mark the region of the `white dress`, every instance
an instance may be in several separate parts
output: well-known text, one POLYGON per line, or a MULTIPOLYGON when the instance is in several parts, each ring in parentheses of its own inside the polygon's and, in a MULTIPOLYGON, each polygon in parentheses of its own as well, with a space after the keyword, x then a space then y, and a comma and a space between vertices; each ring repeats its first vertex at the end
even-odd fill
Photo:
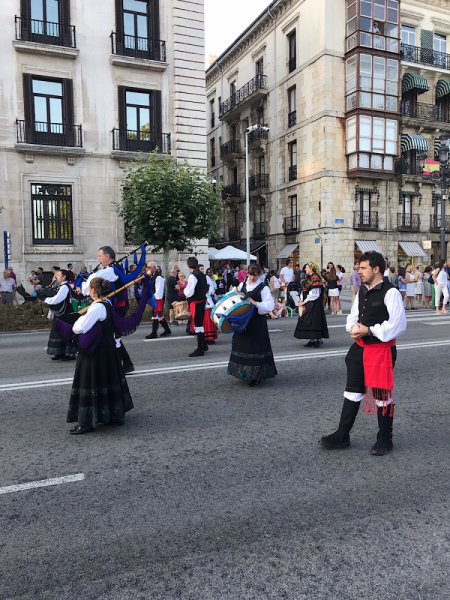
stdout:
POLYGON ((414 297, 415 295, 415 283, 414 281, 415 277, 410 273, 406 273, 406 277, 405 278, 407 282, 406 289, 406 296, 409 297, 414 297))
POLYGON ((423 274, 424 273, 418 272, 417 275, 418 280, 415 285, 415 294, 418 295, 423 295, 424 293, 423 274))

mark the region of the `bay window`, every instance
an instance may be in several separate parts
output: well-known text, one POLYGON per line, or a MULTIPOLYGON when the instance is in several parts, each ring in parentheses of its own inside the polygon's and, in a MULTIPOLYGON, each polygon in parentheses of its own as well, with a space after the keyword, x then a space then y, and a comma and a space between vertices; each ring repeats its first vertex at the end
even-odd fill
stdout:
POLYGON ((359 30, 359 45, 392 52, 398 52, 399 22, 399 4, 398 0, 347 0, 347 37, 351 38, 348 42, 347 50, 355 45, 353 38, 358 35, 357 31, 359 30))
POLYGON ((398 112, 399 68, 399 61, 394 59, 387 59, 383 57, 366 54, 353 55, 346 62, 346 79, 347 111, 357 107, 398 112))
POLYGON ((346 136, 346 152, 349 162, 349 170, 360 168, 376 170, 393 170, 393 158, 397 155, 398 143, 398 122, 395 120, 369 116, 365 115, 359 115, 347 119, 346 136))

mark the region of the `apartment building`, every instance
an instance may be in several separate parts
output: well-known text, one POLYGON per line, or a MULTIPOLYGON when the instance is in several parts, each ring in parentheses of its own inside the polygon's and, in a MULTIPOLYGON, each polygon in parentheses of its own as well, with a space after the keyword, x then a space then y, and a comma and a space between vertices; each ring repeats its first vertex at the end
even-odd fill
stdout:
MULTIPOLYGON (((120 202, 124 168, 133 157, 157 150, 162 156, 168 152, 180 160, 187 159, 193 164, 206 167, 203 0, 166 0, 96 0, 3 0, 0 4, 0 51, 2 58, 0 81, 0 160, 3 175, 0 190, 0 205, 5 208, 0 217, 2 228, 11 232, 13 264, 22 277, 38 265, 49 271, 51 265, 94 263, 99 245, 109 244, 123 253, 130 249, 123 223, 117 217, 114 202, 120 202)), ((207 242, 198 251, 207 253, 207 242)))
POLYGON ((249 154, 251 217, 251 248, 261 262, 273 268, 288 258, 314 261, 323 264, 332 259, 350 268, 366 249, 380 250, 394 265, 429 263, 439 258, 440 198, 440 176, 437 156, 440 134, 449 131, 450 64, 446 49, 446 36, 450 34, 450 1, 434 0, 425 3, 414 0, 275 0, 206 71, 208 158, 208 168, 218 181, 223 181, 223 198, 229 210, 214 244, 245 245, 245 132, 248 126, 261 125, 249 134, 249 154))

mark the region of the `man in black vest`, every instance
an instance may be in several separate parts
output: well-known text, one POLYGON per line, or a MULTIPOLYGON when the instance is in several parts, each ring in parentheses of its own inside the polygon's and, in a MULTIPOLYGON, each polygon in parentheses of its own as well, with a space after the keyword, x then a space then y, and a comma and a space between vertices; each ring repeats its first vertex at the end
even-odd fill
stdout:
POLYGON ((188 300, 194 325, 194 330, 197 337, 198 348, 188 356, 191 357, 203 356, 205 351, 209 349, 205 342, 204 331, 204 320, 206 300, 206 295, 209 287, 207 282, 206 275, 200 271, 197 258, 193 257, 189 257, 187 261, 187 265, 191 274, 190 274, 187 287, 185 289, 185 295, 188 300))
POLYGON ((381 254, 371 251, 363 254, 360 258, 359 273, 362 285, 360 290, 356 296, 350 313, 347 319, 347 330, 355 341, 346 356, 347 380, 341 417, 337 431, 330 435, 322 437, 319 444, 330 449, 350 447, 350 433, 360 406, 361 401, 365 399, 364 412, 370 412, 373 404, 373 412, 377 412, 379 429, 376 442, 370 451, 374 455, 381 456, 393 449, 392 439, 393 419, 393 368, 396 358, 396 338, 405 332, 407 324, 401 295, 393 285, 383 279, 385 260, 381 254))
POLYGON ((159 337, 165 337, 171 335, 172 333, 165 319, 163 311, 164 307, 164 296, 165 292, 164 285, 165 283, 164 278, 159 271, 155 262, 152 261, 148 263, 148 269, 152 274, 150 278, 150 284, 157 303, 157 307, 153 309, 152 324, 152 333, 148 335, 144 339, 156 339, 158 336, 157 332, 160 323, 164 331, 159 337))

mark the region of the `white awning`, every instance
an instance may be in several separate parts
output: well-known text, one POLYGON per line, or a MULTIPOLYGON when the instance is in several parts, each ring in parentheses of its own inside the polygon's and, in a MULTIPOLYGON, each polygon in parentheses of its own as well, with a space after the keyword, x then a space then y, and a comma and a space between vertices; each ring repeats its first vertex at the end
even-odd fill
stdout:
POLYGON ((404 251, 407 256, 412 257, 421 257, 428 258, 422 247, 416 242, 409 242, 399 241, 398 243, 404 251))
POLYGON ((215 256, 219 251, 217 248, 213 247, 209 247, 208 250, 208 259, 210 260, 214 260, 215 256))
MULTIPOLYGON (((215 254, 215 260, 245 260, 247 257, 246 252, 232 246, 227 246, 222 249, 215 254)), ((257 257, 251 254, 250 255, 250 260, 257 260, 257 257)))
POLYGON ((299 245, 298 243, 293 243, 295 244, 289 244, 284 247, 282 251, 278 254, 276 258, 279 259, 287 259, 294 251, 298 249, 299 245))
POLYGON ((373 251, 383 254, 382 252, 375 241, 359 240, 355 240, 355 242, 362 253, 373 251))

